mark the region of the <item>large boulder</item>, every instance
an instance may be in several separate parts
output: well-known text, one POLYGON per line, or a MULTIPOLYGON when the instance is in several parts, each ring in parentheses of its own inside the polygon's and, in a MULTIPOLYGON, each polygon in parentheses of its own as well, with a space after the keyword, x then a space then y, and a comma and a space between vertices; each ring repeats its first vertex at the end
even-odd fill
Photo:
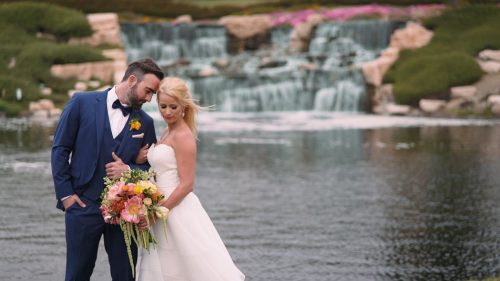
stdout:
POLYGON ((428 30, 420 24, 415 22, 411 21, 407 23, 405 28, 396 30, 391 36, 390 47, 394 47, 400 49, 416 49, 422 47, 426 45, 431 41, 433 34, 432 32, 428 30))
POLYGON ((462 99, 466 100, 471 101, 473 100, 477 92, 477 88, 474 86, 458 86, 456 87, 452 87, 450 91, 451 91, 451 98, 454 99, 462 99))
POLYGON ((376 86, 381 86, 382 84, 383 77, 389 69, 396 59, 393 57, 387 57, 383 56, 375 59, 375 60, 365 63, 361 66, 365 79, 366 83, 376 86))
POLYGON ((307 17, 306 21, 296 25, 292 31, 289 38, 289 50, 292 52, 303 52, 308 50, 309 44, 311 40, 312 34, 317 25, 323 21, 324 17, 319 14, 313 14, 307 17))
POLYGON ((500 71, 500 62, 492 60, 482 61, 484 60, 476 60, 483 71, 490 74, 499 73, 500 71))
POLYGON ((81 80, 90 80, 93 76, 101 80, 108 82, 114 81, 114 61, 102 61, 100 62, 91 62, 74 64, 52 65, 50 71, 53 76, 61 78, 68 78, 72 77, 81 80))
POLYGON ((181 15, 176 18, 173 22, 173 24, 189 24, 193 22, 191 15, 185 14, 186 15, 181 15))
POLYGON ((258 34, 263 33, 267 31, 271 28, 271 21, 268 15, 254 15, 250 16, 228 16, 222 17, 219 21, 220 24, 224 25, 227 31, 231 34, 240 39, 248 39, 258 34))
MULTIPOLYGON (((128 65, 127 62, 127 56, 124 50, 120 49, 109 49, 102 52, 104 56, 113 60, 113 79, 111 82, 117 83, 121 81, 126 71, 128 65)), ((108 83, 110 81, 104 80, 108 83)))
POLYGON ((268 15, 254 15, 250 16, 229 16, 223 17, 217 22, 220 24, 225 26, 228 36, 228 51, 231 53, 240 53, 247 49, 251 50, 255 50, 266 44, 269 44, 271 39, 270 30, 271 26, 271 21, 268 15))
POLYGON ((121 45, 120 28, 118 19, 118 15, 114 13, 96 13, 92 14, 88 14, 87 19, 91 27, 94 32, 92 36, 87 37, 83 38, 74 38, 70 39, 70 43, 77 44, 86 44, 92 46, 96 46, 105 44, 119 46, 121 45))
POLYGON ((479 58, 479 59, 487 61, 488 60, 492 60, 498 62, 500 62, 500 50, 491 50, 487 49, 489 50, 484 50, 480 52, 478 56, 479 58))
POLYGON ((366 82, 377 87, 381 85, 383 77, 392 65, 399 57, 399 51, 403 49, 414 49, 419 48, 429 43, 433 35, 432 31, 429 31, 419 24, 414 22, 408 22, 405 28, 397 30, 391 35, 391 40, 388 48, 382 51, 379 57, 362 65, 362 69, 366 82))
POLYGON ((443 109, 446 105, 446 101, 442 100, 426 99, 421 99, 419 102, 419 107, 423 112, 430 113, 435 113, 443 109))

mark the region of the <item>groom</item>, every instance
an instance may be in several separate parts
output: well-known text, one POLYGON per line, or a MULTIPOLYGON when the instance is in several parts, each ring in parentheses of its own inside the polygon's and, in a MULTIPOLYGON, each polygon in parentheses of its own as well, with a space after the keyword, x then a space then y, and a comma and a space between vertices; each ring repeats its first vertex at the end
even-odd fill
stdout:
MULTIPOLYGON (((156 141, 153 119, 140 109, 143 103, 151 101, 164 75, 162 70, 150 59, 143 59, 129 64, 122 81, 114 87, 101 92, 76 93, 64 108, 54 136, 51 158, 52 171, 58 208, 65 212, 67 255, 65 280, 89 280, 95 264, 100 239, 104 234, 104 243, 110 265, 112 280, 134 280, 129 262, 122 231, 119 226, 105 223, 100 211, 100 195, 104 187, 103 176, 118 178, 122 172, 130 168, 149 169, 149 164, 135 165, 134 161, 141 147, 146 147, 156 141)), ((135 262, 137 253, 135 248, 133 254, 135 262)))

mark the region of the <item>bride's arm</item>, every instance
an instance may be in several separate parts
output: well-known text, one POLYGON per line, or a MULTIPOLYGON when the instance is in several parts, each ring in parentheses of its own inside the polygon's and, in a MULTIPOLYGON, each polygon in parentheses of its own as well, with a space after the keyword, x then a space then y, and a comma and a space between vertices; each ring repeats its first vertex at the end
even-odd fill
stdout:
POLYGON ((170 210, 180 203, 184 199, 186 195, 193 191, 194 187, 196 168, 196 141, 191 132, 186 132, 175 136, 172 145, 174 149, 176 157, 179 180, 179 184, 162 205, 166 207, 170 210))

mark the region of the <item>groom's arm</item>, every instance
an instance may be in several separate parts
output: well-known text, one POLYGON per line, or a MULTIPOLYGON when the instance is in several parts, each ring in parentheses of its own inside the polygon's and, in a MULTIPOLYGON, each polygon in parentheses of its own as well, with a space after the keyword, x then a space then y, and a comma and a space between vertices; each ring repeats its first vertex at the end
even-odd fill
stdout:
MULTIPOLYGON (((154 127, 154 123, 153 119, 148 116, 148 122, 145 122, 144 138, 141 147, 147 144, 150 146, 148 146, 149 148, 152 144, 157 142, 155 129, 154 127)), ((147 170, 150 168, 150 164, 146 161, 146 162, 142 164, 138 164, 132 163, 128 164, 131 169, 136 169, 147 170)))
POLYGON ((77 95, 75 95, 66 105, 62 114, 61 115, 54 137, 51 156, 51 165, 56 197, 59 201, 64 198, 73 194, 74 192, 71 180, 72 179, 71 174, 69 160, 74 147, 75 140, 78 132, 80 111, 77 95))

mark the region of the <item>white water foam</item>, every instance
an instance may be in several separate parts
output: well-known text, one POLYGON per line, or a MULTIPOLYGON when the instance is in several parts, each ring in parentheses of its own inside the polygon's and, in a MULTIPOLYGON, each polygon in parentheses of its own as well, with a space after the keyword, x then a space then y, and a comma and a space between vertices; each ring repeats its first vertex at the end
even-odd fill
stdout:
MULTIPOLYGON (((500 119, 473 119, 414 117, 398 116, 383 116, 366 114, 299 111, 295 112, 261 112, 245 113, 223 112, 206 112, 198 114, 198 128, 200 132, 227 132, 250 131, 320 131, 336 129, 366 129, 400 127, 418 127, 441 126, 491 126, 500 125, 500 119)), ((149 112, 153 117, 160 122, 161 118, 157 112, 149 112)))

